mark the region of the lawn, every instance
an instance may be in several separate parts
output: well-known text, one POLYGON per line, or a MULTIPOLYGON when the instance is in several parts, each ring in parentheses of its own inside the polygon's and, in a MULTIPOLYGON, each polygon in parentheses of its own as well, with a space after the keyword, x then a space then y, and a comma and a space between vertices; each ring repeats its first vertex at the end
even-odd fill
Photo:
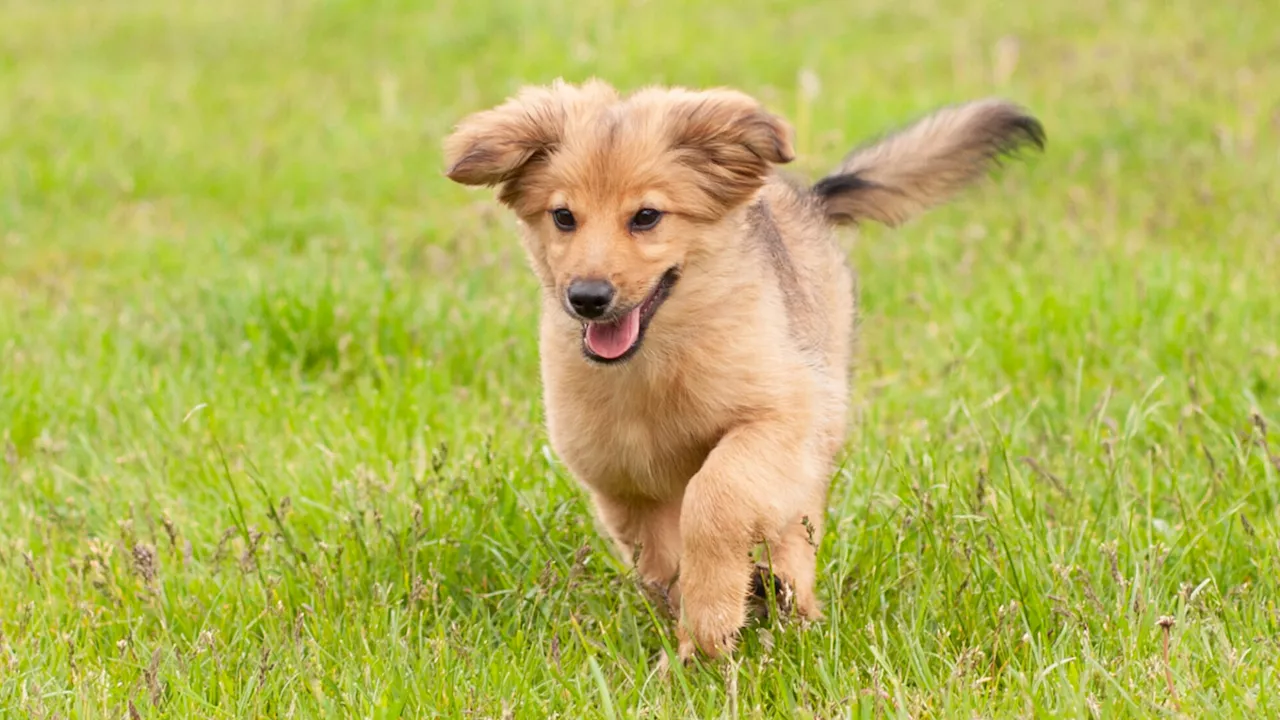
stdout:
POLYGON ((1280 3, 937 0, 678 2, 247 0, 0 0, 0 718, 485 717, 1280 717, 1280 25, 1280 3), (442 176, 440 140, 460 116, 500 101, 523 83, 599 75, 628 90, 652 82, 739 86, 796 125, 799 173, 817 176, 857 142, 946 103, 999 94, 1030 107, 1049 133, 1046 153, 1004 166, 991 181, 907 227, 844 237, 860 277, 863 310, 853 426, 833 491, 819 562, 827 620, 807 628, 776 619, 752 624, 733 660, 652 672, 675 638, 597 533, 586 500, 548 447, 538 399, 536 283, 492 194, 455 187, 442 176))

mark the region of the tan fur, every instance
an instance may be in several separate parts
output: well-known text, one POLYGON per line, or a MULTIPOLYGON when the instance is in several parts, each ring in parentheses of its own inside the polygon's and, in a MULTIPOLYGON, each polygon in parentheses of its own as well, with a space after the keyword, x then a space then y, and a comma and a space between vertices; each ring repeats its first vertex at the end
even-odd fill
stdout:
POLYGON ((502 106, 465 118, 444 145, 449 177, 464 184, 500 186, 499 198, 520 217, 522 241, 543 288, 540 352, 549 437, 558 455, 590 494, 602 524, 646 583, 665 596, 680 619, 681 656, 728 653, 745 621, 753 573, 750 551, 763 541, 773 573, 785 582, 801 617, 821 616, 814 580, 829 480, 845 437, 855 313, 853 277, 830 226, 866 218, 898 223, 978 177, 995 155, 1016 145, 1017 133, 1034 121, 1002 102, 951 110, 850 157, 837 173, 811 189, 786 183, 771 168, 793 158, 789 127, 746 95, 729 90, 644 89, 626 98, 599 82, 526 89, 502 106), (680 278, 648 327, 638 352, 620 364, 598 365, 583 357, 582 322, 566 311, 566 287, 576 278, 606 278, 617 287, 620 305, 640 303, 669 268, 679 268, 680 278), (627 221, 643 206, 666 213, 654 230, 633 233, 627 221), (570 208, 578 222, 573 232, 558 231, 549 214, 554 208, 570 208))
POLYGON ((838 222, 854 222, 870 219, 889 225, 898 225, 929 208, 942 203, 983 175, 1001 155, 1016 151, 1025 144, 1043 147, 1044 137, 1041 124, 1017 107, 999 100, 987 99, 940 110, 894 134, 852 152, 841 165, 837 173, 818 184, 815 189, 821 196, 825 188, 835 188, 852 180, 861 186, 857 192, 835 193, 828 203, 828 213, 838 222))

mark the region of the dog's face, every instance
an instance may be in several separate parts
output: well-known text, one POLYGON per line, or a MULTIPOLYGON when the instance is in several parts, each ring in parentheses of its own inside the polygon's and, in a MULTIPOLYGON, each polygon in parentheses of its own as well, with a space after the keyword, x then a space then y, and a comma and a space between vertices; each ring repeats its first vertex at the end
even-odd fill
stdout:
POLYGON ((501 106, 466 118, 445 144, 449 178, 467 185, 500 185, 499 199, 514 210, 526 226, 526 244, 535 270, 566 312, 582 324, 583 353, 600 363, 619 362, 638 352, 648 325, 677 286, 683 267, 700 252, 712 251, 705 242, 724 218, 751 197, 764 181, 771 163, 789 162, 793 157, 788 127, 746 95, 726 90, 695 92, 677 89, 648 89, 623 99, 606 84, 593 81, 579 87, 563 84, 527 89, 501 106))

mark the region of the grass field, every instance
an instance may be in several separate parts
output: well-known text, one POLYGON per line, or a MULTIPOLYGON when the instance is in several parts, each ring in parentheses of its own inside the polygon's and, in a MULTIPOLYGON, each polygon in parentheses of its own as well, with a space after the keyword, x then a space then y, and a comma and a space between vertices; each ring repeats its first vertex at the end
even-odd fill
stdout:
POLYGON ((297 717, 1280 717, 1280 25, 1280 3, 921 0, 576 3, 310 0, 0 0, 0 718, 297 717), (735 660, 654 675, 655 660, 674 641, 595 530, 586 501, 545 444, 537 382, 536 284, 492 195, 454 187, 441 176, 440 139, 461 115, 501 100, 522 82, 600 75, 627 89, 652 82, 740 86, 795 123, 801 173, 828 171, 853 143, 942 104, 997 93, 1029 106, 1046 124, 1049 149, 911 226, 848 238, 864 308, 853 430, 833 490, 820 564, 828 620, 809 629, 772 621, 752 625, 735 660))

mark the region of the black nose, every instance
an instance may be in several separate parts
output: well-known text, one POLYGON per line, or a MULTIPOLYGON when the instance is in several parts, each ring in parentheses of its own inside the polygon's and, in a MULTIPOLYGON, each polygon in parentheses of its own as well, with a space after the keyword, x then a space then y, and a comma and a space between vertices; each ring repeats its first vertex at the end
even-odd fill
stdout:
POLYGON ((592 319, 597 318, 604 314, 610 305, 615 295, 615 289, 612 284, 605 280, 593 279, 581 279, 572 281, 567 292, 567 296, 570 306, 582 317, 592 319))

